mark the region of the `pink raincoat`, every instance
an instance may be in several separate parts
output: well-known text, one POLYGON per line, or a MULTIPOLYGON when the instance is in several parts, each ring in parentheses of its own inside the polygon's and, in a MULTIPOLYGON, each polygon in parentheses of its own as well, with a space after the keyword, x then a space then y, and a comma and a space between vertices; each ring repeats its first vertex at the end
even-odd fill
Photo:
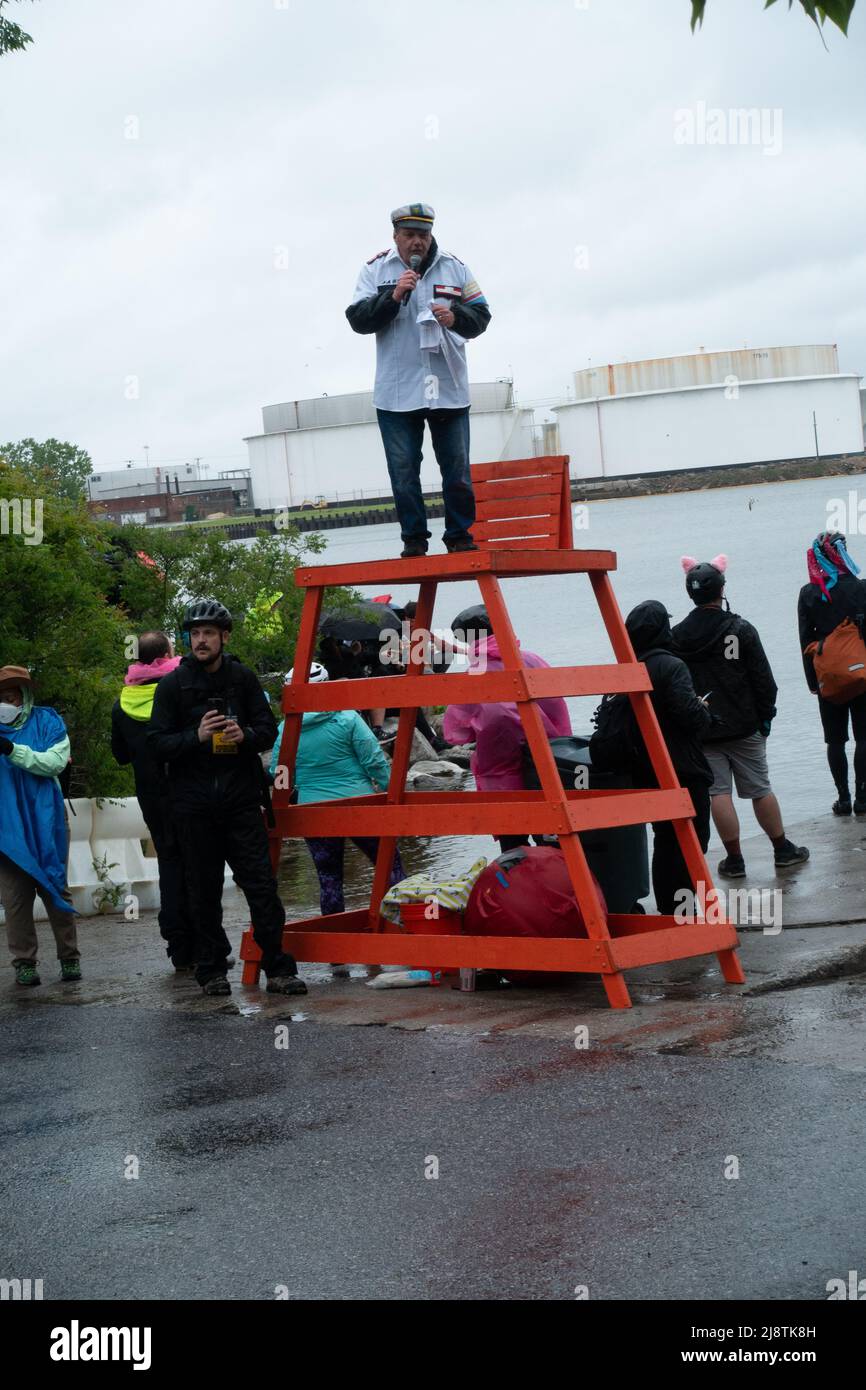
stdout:
MULTIPOLYGON (((453 705, 448 707, 444 715, 443 735, 451 744, 476 743, 471 765, 478 790, 518 790, 524 787, 521 765, 525 737, 515 703, 453 705)), ((571 721, 563 698, 553 697, 536 701, 548 738, 572 735, 571 721)), ((492 635, 472 647, 470 658, 470 672, 480 674, 480 657, 486 653, 487 670, 502 671, 504 667, 496 639, 492 635)), ((523 662, 527 668, 548 668, 550 664, 531 652, 521 651, 523 662)))

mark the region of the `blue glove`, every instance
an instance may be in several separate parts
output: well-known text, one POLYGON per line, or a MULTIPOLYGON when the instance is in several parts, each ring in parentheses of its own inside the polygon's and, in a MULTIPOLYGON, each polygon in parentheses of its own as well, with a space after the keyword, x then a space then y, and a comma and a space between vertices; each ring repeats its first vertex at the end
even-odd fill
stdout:
POLYGON ((761 722, 760 729, 761 734, 766 738, 770 736, 772 721, 768 719, 761 722))

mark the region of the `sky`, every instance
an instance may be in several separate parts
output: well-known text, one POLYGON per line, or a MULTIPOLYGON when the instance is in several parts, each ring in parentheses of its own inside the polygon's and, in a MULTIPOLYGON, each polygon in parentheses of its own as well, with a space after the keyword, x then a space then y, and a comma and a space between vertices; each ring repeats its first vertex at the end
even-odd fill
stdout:
POLYGON ((375 344, 350 330, 345 315, 362 262, 391 244, 390 209, 412 200, 434 205, 438 244, 468 263, 492 307, 491 327, 467 348, 472 381, 512 377, 521 405, 565 400, 573 372, 586 366, 716 348, 836 342, 842 371, 866 371, 866 0, 859 0, 847 41, 829 24, 822 39, 800 9, 756 0, 709 0, 703 30, 690 33, 690 0, 442 0, 425 8, 389 0, 35 0, 4 11, 35 37, 29 50, 0 60, 0 440, 58 437, 86 448, 96 469, 202 460, 210 473, 246 464, 245 436, 260 433, 263 404, 372 388, 375 344), (727 113, 749 108, 763 113, 746 131, 727 113))

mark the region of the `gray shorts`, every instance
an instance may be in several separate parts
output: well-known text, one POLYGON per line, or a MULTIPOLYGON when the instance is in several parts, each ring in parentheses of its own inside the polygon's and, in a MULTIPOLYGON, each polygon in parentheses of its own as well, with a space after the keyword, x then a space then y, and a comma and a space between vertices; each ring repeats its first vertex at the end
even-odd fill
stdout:
POLYGON ((758 732, 747 737, 704 744, 703 751, 713 773, 713 782, 710 788, 710 796, 731 795, 734 780, 738 796, 742 799, 756 799, 771 793, 766 754, 766 738, 758 732))

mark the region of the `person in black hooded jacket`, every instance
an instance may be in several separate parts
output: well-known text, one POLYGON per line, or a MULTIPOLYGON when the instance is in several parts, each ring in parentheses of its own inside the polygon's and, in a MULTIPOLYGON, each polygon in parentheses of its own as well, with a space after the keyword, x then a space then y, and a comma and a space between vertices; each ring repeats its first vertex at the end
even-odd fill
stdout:
MULTIPOLYGON (((671 652, 672 639, 669 615, 661 602, 651 600, 640 603, 627 616, 626 627, 638 660, 645 664, 652 682, 651 700, 680 783, 690 793, 695 810, 694 825, 702 851, 707 851, 710 831, 710 805, 709 788, 713 775, 701 748, 701 739, 713 722, 705 704, 697 697, 687 665, 671 652)), ((678 906, 676 895, 682 889, 694 890, 675 832, 673 821, 653 822, 652 881, 657 908, 660 913, 673 914, 678 906)), ((643 749, 632 772, 638 785, 657 786, 647 753, 643 749)))
POLYGON ((780 807, 770 785, 765 745, 776 710, 777 686, 756 628, 741 617, 723 608, 727 557, 720 555, 703 564, 688 556, 680 560, 686 575, 686 589, 696 609, 672 629, 674 650, 687 664, 697 691, 705 698, 714 721, 704 740, 704 749, 714 775, 710 793, 713 821, 727 853, 717 866, 721 878, 738 878, 747 875, 740 842, 740 826, 732 796, 734 780, 739 797, 751 799, 757 821, 772 842, 776 868, 789 867, 807 861, 809 849, 794 845, 785 835, 780 807))

